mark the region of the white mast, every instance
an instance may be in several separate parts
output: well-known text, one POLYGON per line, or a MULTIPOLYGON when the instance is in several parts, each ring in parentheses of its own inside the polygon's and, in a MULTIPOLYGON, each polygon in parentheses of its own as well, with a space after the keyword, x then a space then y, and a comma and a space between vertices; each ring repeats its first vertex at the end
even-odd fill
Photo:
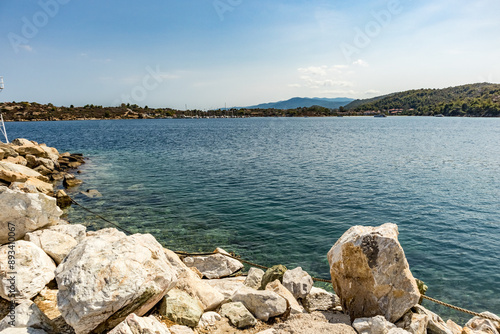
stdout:
MULTIPOLYGON (((7 138, 7 133, 6 131, 4 122, 2 113, 0 111, 0 122, 1 128, 0 126, 0 131, 4 136, 7 144, 8 142, 9 144, 8 136, 7 138)), ((0 76, 0 92, 2 92, 4 88, 4 84, 3 77, 0 76)))

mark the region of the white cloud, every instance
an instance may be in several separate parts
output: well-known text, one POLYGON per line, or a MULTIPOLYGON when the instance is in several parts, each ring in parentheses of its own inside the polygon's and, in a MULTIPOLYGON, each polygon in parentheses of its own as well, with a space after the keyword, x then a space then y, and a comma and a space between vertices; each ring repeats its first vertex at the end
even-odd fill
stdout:
POLYGON ((353 73, 349 69, 349 65, 322 65, 320 66, 313 66, 298 68, 299 78, 302 82, 301 84, 295 83, 287 85, 290 87, 299 88, 307 88, 315 91, 311 93, 330 92, 334 92, 351 93, 351 91, 342 90, 342 88, 353 87, 354 83, 347 78, 353 73))
POLYGON ((354 60, 353 65, 356 65, 362 67, 367 67, 370 65, 367 62, 361 59, 359 59, 355 61, 354 60))
POLYGON ((18 47, 28 52, 33 52, 33 48, 29 45, 25 44, 27 45, 18 45, 18 47))
POLYGON ((368 89, 370 90, 365 91, 365 95, 375 95, 380 94, 380 91, 378 90, 372 89, 368 89))

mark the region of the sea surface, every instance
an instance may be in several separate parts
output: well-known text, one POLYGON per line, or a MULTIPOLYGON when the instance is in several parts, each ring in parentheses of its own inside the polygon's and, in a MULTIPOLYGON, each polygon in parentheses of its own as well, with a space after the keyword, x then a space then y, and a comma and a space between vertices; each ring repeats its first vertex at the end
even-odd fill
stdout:
MULTIPOLYGON (((196 251, 213 251, 217 246, 236 253, 246 259, 268 266, 283 264, 290 268, 300 266, 314 276, 330 278, 326 254, 338 238, 352 225, 378 225, 391 222, 399 226, 399 237, 414 276, 422 280, 429 286, 428 295, 444 301, 476 311, 488 310, 500 315, 500 119, 409 117, 345 117, 341 118, 286 118, 130 120, 6 123, 9 138, 24 137, 56 147, 61 152, 83 153, 88 159, 79 176, 85 184, 70 193, 77 201, 132 232, 151 233, 165 246, 173 250, 196 251), (102 198, 89 199, 77 191, 96 188, 103 194, 102 198)), ((67 211, 69 221, 86 224, 92 230, 110 225, 75 206, 67 211)), ((425 301, 424 305, 439 313, 446 320, 449 316, 462 323, 471 317, 425 301)))

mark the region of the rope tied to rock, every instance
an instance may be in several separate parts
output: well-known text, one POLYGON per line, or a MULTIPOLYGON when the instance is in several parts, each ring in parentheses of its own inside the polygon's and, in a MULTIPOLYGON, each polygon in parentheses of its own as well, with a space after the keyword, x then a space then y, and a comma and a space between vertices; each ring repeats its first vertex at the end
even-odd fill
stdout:
MULTIPOLYGON (((245 260, 233 253, 231 253, 235 255, 227 254, 216 250, 213 252, 196 252, 174 251, 174 253, 180 256, 186 257, 193 256, 208 256, 216 254, 220 254, 230 258, 235 259, 241 262, 249 265, 254 267, 266 270, 270 269, 270 267, 263 266, 253 262, 245 260)), ((428 300, 440 305, 471 315, 483 318, 492 321, 496 322, 500 322, 500 318, 495 318, 490 316, 475 312, 459 307, 446 303, 425 295, 421 293, 421 297, 428 300)), ((86 211, 94 215, 98 218, 112 225, 130 235, 135 234, 131 232, 115 223, 114 223, 89 209, 83 206, 70 197, 72 203, 80 207, 86 211)), ((332 284, 331 280, 320 278, 312 277, 313 281, 327 283, 332 284)))

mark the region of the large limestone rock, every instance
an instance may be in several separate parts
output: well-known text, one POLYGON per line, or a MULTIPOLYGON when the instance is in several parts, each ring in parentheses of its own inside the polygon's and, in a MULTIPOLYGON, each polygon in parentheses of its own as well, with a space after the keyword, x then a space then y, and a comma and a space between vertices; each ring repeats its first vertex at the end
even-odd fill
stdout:
POLYGON ((256 289, 259 289, 261 285, 262 281, 262 277, 263 277, 265 273, 262 269, 257 269, 259 268, 252 267, 249 271, 245 280, 244 284, 249 287, 256 289))
POLYGON ((88 333, 93 330, 100 331, 114 327, 131 313, 141 316, 151 309, 175 284, 177 279, 175 271, 168 261, 161 245, 149 234, 135 234, 129 237, 115 229, 105 229, 91 234, 77 245, 57 268, 56 273, 56 278, 59 289, 58 296, 58 307, 66 322, 74 328, 76 333, 88 333))
POLYGON ((238 290, 232 298, 232 302, 241 302, 258 320, 266 321, 272 317, 278 316, 285 313, 287 309, 287 301, 276 293, 271 291, 256 290, 245 286, 238 290))
POLYGON ((187 293, 201 302, 205 311, 215 310, 224 300, 224 296, 216 289, 208 284, 210 280, 203 280, 180 260, 177 254, 167 249, 164 249, 165 254, 169 263, 175 268, 178 278, 176 288, 187 293))
POLYGON ((5 299, 11 300, 15 299, 17 301, 25 299, 30 299, 37 295, 54 277, 54 272, 56 267, 52 259, 41 249, 32 243, 23 240, 19 240, 11 244, 4 245, 0 247, 0 296, 5 299), (15 262, 12 268, 9 262, 9 252, 15 251, 15 262), (10 295, 12 286, 15 287, 14 292, 17 296, 14 298, 10 295), (10 274, 13 270, 16 274, 10 274))
POLYGON ((0 170, 8 171, 26 176, 26 177, 30 177, 37 178, 41 180, 45 181, 49 180, 46 177, 30 168, 25 166, 4 161, 0 161, 0 170))
POLYGON ((37 329, 41 329, 49 332, 53 332, 54 328, 53 324, 49 318, 37 307, 37 305, 30 300, 23 300, 20 304, 16 306, 12 315, 9 315, 0 321, 0 333, 7 328, 12 327, 12 323, 17 328, 23 328, 29 327, 37 329))
POLYGON ((430 334, 454 334, 446 325, 442 318, 436 314, 420 305, 416 305, 412 310, 414 313, 427 316, 427 333, 430 334))
POLYGON ((57 224, 62 212, 56 204, 56 199, 43 194, 37 193, 26 193, 19 191, 13 190, 0 186, 0 244, 6 244, 9 240, 9 232, 13 232, 15 240, 22 239, 27 232, 33 231, 45 226, 57 224))
POLYGON ((213 287, 223 295, 225 299, 230 299, 238 290, 244 286, 244 277, 232 277, 228 278, 209 280, 205 280, 207 284, 213 287))
POLYGON ((392 323, 389 322, 381 315, 369 318, 359 318, 354 321, 352 325, 356 330, 360 334, 408 334, 410 333, 402 329, 398 328, 392 323))
POLYGON ((416 282, 410 270, 402 248, 397 239, 398 233, 397 225, 388 223, 378 227, 355 226, 349 229, 335 244, 328 253, 333 288, 341 300, 343 308, 347 311, 352 319, 363 317, 372 317, 376 315, 384 315, 388 321, 395 322, 401 317, 412 307, 418 303, 420 295, 416 282))
POLYGON ((257 324, 257 321, 241 302, 233 302, 222 305, 220 312, 221 315, 227 317, 234 326, 238 328, 244 328, 254 326, 257 324))
POLYGON ((60 264, 73 248, 77 245, 77 241, 72 237, 66 234, 49 229, 45 229, 27 233, 24 239, 33 243, 45 251, 56 263, 56 264, 60 264))
POLYGON ((305 271, 300 267, 294 268, 296 269, 286 271, 283 276, 283 286, 291 292, 295 298, 305 298, 309 293, 313 285, 313 281, 311 276, 305 271))
POLYGON ((36 178, 30 177, 24 182, 25 186, 30 186, 34 187, 40 192, 47 195, 52 195, 54 187, 53 184, 46 182, 36 178))
POLYGON ((300 305, 291 292, 280 283, 279 280, 276 280, 272 282, 267 284, 266 289, 266 290, 275 292, 276 293, 287 300, 288 306, 290 309, 290 314, 293 314, 304 313, 304 308, 300 305))
POLYGON ((337 308, 341 306, 340 300, 338 296, 323 289, 315 287, 312 287, 309 294, 303 299, 303 304, 305 308, 308 312, 318 311, 326 311, 331 310, 337 308))
POLYGON ((159 313, 167 318, 177 324, 193 327, 197 326, 203 313, 203 307, 199 301, 183 291, 173 288, 175 289, 170 290, 161 303, 159 313))
POLYGON ((78 224, 74 224, 64 223, 61 220, 61 224, 56 225, 48 227, 47 229, 51 231, 55 231, 69 236, 73 238, 78 242, 82 241, 86 236, 86 228, 84 225, 78 224))
POLYGON ((239 261, 235 259, 226 256, 221 254, 229 254, 225 251, 223 249, 217 248, 215 254, 206 256, 188 257, 184 258, 184 263, 189 267, 195 267, 206 277, 210 279, 215 279, 224 277, 230 275, 243 268, 243 264, 239 261))
POLYGON ((481 331, 490 334, 498 334, 500 329, 500 318, 493 314, 489 312, 484 312, 481 314, 494 318, 498 318, 498 321, 494 321, 480 317, 476 316, 469 320, 464 326, 471 329, 474 331, 481 331))
POLYGON ((396 326, 405 330, 413 334, 427 334, 427 325, 429 321, 429 317, 425 314, 420 314, 409 311, 396 323, 396 326))
POLYGON ((156 334, 170 334, 170 332, 167 327, 167 326, 162 323, 152 316, 146 317, 138 317, 136 314, 132 313, 124 320, 119 324, 115 328, 108 332, 108 334, 149 334, 147 333, 156 334))

